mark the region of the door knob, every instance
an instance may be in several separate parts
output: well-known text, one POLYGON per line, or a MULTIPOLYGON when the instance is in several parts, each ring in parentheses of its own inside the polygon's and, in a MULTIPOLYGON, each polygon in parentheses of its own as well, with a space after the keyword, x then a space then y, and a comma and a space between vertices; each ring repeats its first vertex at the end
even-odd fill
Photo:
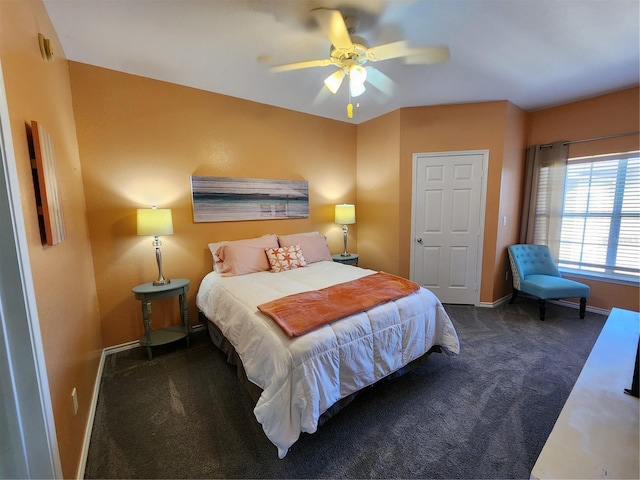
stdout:
POLYGON ((422 244, 423 242, 422 238, 418 238, 416 239, 417 243, 422 244))

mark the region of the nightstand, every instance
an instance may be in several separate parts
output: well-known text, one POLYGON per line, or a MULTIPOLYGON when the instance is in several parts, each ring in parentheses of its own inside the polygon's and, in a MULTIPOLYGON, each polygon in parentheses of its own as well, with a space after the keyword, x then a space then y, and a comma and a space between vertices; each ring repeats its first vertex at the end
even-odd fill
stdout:
POLYGON ((333 260, 333 261, 341 263, 348 265, 358 266, 358 261, 359 255, 357 254, 350 253, 349 255, 345 256, 341 254, 332 254, 331 256, 333 260))
POLYGON ((152 360, 152 354, 151 347, 170 343, 186 337, 187 346, 190 346, 189 337, 191 329, 189 324, 186 297, 190 282, 188 279, 172 279, 169 284, 156 286, 152 282, 139 285, 132 289, 136 299, 141 301, 143 321, 145 333, 139 340, 140 345, 146 347, 148 359, 152 360), (152 331, 150 327, 150 313, 151 309, 150 302, 154 300, 173 297, 178 295, 181 324, 168 327, 152 331))

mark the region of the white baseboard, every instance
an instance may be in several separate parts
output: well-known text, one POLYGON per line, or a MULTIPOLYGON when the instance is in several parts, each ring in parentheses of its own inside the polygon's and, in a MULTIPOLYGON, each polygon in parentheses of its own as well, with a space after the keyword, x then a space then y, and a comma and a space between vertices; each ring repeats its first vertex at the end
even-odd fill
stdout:
POLYGON ((509 301, 511 295, 508 295, 504 297, 497 300, 493 302, 480 302, 477 306, 477 307, 488 308, 494 308, 499 306, 509 301))
MULTIPOLYGON (((509 301, 512 295, 508 295, 493 302, 480 302, 476 307, 489 308, 494 308, 499 306, 509 301)), ((579 309, 579 304, 574 302, 570 302, 565 300, 550 300, 547 302, 557 304, 571 308, 579 309)), ((593 313, 609 316, 611 310, 603 309, 598 307, 594 307, 587 305, 586 311, 593 313)), ((526 296, 525 294, 521 294, 522 296, 526 296)), ((529 297, 533 299, 535 297, 529 297)))
MULTIPOLYGON (((604 315, 608 316, 612 310, 603 309, 598 307, 592 307, 587 304, 586 311, 593 313, 604 315)), ((576 309, 579 309, 579 304, 574 302, 570 302, 565 300, 549 300, 549 302, 576 309)))
POLYGON ((105 349, 103 349, 101 353, 100 360, 91 399, 89 415, 85 431, 82 448, 82 452, 80 460, 80 464, 78 470, 78 480, 83 479, 85 475, 85 471, 91 437, 95 416, 100 385, 105 359, 105 349))
MULTIPOLYGON (((129 350, 135 348, 139 346, 139 341, 133 341, 109 347, 106 347, 103 351, 104 356, 106 356, 123 351, 129 350)), ((201 324, 196 324, 191 327, 191 332, 193 333, 205 328, 205 325, 201 324)))
MULTIPOLYGON (((132 349, 139 346, 139 341, 132 341, 121 344, 105 348, 102 350, 93 390, 90 407, 89 416, 85 432, 82 449, 82 453, 78 470, 78 480, 83 479, 85 475, 85 471, 88 453, 97 404, 99 394, 99 390, 103 372, 105 360, 107 356, 115 353, 132 349)), ((198 324, 191 327, 192 332, 198 331, 207 328, 202 324, 198 324)))
POLYGON ((129 350, 140 346, 139 341, 133 341, 109 347, 105 348, 103 351, 104 356, 106 356, 123 351, 129 350))
MULTIPOLYGON (((579 309, 580 305, 578 303, 560 299, 561 300, 547 300, 548 303, 552 303, 571 308, 575 309, 579 309)), ((604 309, 597 307, 589 306, 587 303, 586 311, 593 313, 604 315, 608 316, 610 314, 610 310, 604 309)), ((536 301, 539 300, 535 297, 525 294, 519 294, 523 297, 532 299, 536 301)))

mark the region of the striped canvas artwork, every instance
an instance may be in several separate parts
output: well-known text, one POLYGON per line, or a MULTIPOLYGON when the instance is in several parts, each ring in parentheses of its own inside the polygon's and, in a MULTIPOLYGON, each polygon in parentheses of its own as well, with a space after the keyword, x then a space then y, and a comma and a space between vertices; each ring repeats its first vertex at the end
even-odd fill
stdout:
POLYGON ((308 218, 309 212, 308 181, 302 180, 281 180, 202 176, 191 176, 191 184, 194 222, 215 222, 277 219, 308 218))
POLYGON ((57 179, 55 151, 52 138, 42 125, 33 120, 31 124, 35 159, 33 159, 33 167, 37 181, 35 185, 36 191, 38 211, 41 227, 44 231, 44 238, 47 245, 55 245, 66 239, 66 233, 57 179))

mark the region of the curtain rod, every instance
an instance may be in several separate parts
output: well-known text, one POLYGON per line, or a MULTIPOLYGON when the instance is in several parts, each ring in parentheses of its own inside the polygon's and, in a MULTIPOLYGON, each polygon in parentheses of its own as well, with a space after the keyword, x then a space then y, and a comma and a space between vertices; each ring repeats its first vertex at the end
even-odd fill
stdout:
MULTIPOLYGON (((626 136, 636 135, 640 134, 640 131, 635 131, 633 132, 628 132, 624 133, 605 136, 591 138, 579 140, 563 142, 563 145, 569 145, 579 143, 589 142, 602 140, 616 138, 626 136)), ((540 148, 547 148, 552 146, 554 144, 550 143, 548 144, 544 144, 540 145, 540 148)))

